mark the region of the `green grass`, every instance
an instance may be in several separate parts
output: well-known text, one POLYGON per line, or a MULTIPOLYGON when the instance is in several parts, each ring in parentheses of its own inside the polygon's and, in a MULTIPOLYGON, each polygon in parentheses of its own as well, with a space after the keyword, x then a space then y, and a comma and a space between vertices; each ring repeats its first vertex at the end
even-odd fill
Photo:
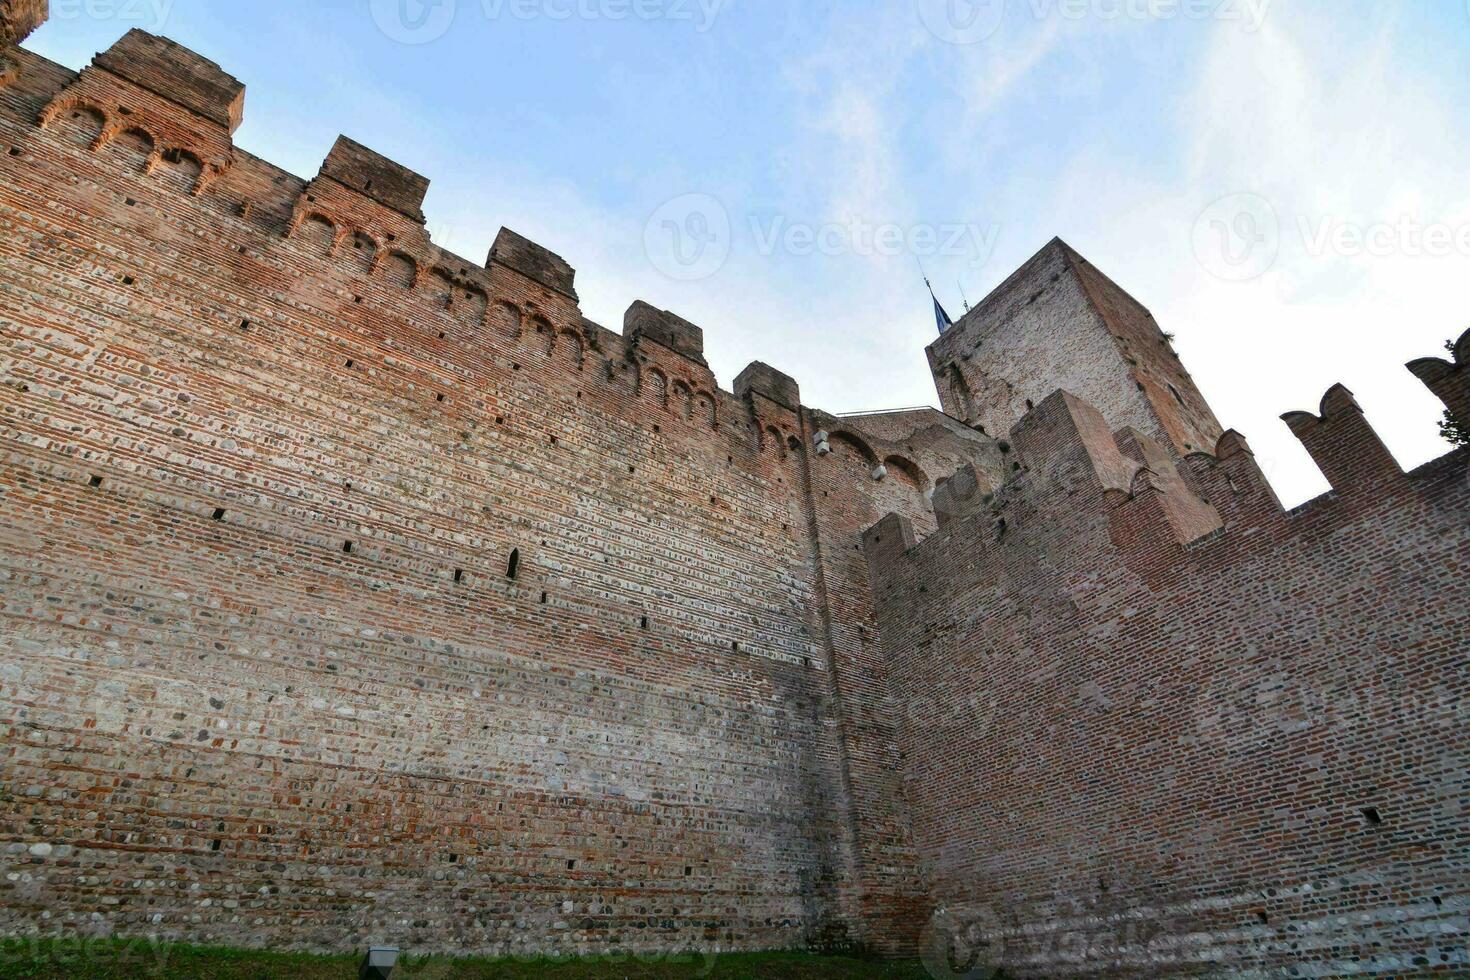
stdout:
MULTIPOLYGON (((139 940, 6 940, 0 943, 0 977, 35 980, 269 980, 356 980, 359 957, 297 954, 180 945, 139 940)), ((796 953, 761 954, 689 954, 556 960, 418 959, 405 957, 393 974, 393 980, 482 980, 626 978, 632 980, 744 980, 750 978, 781 980, 847 980, 929 980, 921 965, 796 953)))

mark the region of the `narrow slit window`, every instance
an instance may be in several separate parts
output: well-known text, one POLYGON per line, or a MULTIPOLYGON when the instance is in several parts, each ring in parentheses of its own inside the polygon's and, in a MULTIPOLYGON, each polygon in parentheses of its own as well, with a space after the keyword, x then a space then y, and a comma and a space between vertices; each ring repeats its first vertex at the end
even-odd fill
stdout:
POLYGON ((345 364, 346 368, 351 369, 354 367, 354 360, 348 359, 345 364))
POLYGON ((456 584, 463 583, 464 573, 462 569, 456 569, 454 572, 453 579, 456 584))
POLYGON ((506 577, 511 580, 517 579, 520 566, 520 553, 518 549, 513 549, 509 557, 507 565, 506 577))
POLYGON ((348 554, 352 554, 354 546, 352 541, 345 541, 342 546, 343 553, 348 554))
POLYGON ((89 482, 89 486, 94 489, 101 488, 103 484, 103 478, 99 476, 92 476, 89 482))
POLYGON ((648 616, 645 615, 640 618, 640 628, 644 630, 648 630, 650 623, 648 616))
POLYGON ((1362 816, 1369 826, 1377 827, 1381 825, 1383 821, 1380 812, 1375 807, 1368 807, 1361 811, 1362 816))
POLYGON ((216 508, 213 513, 213 520, 217 522, 225 520, 226 510, 222 508, 216 508))

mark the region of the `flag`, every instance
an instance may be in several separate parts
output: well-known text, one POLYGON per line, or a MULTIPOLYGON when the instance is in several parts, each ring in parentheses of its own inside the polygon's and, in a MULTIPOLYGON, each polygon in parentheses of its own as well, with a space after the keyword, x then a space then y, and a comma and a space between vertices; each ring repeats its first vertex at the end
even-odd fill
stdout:
POLYGON ((930 291, 939 334, 942 335, 953 326, 953 321, 943 307, 940 302, 934 294, 932 287, 926 277, 925 282, 930 291))

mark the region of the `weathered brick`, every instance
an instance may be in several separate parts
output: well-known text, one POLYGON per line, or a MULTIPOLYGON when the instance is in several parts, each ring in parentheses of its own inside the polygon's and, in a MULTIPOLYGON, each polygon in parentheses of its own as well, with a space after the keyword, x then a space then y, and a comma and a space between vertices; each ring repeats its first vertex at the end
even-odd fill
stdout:
MULTIPOLYGON (((851 946, 932 954, 963 930, 1015 975, 1452 975, 1465 971, 1464 705, 1470 496, 1464 451, 1403 475, 1344 390, 1291 420, 1336 492, 1286 514, 1238 433, 1223 432, 1145 309, 1064 244, 1054 242, 928 352, 949 415, 925 408, 842 418, 803 405, 796 380, 757 362, 723 391, 704 359, 701 328, 637 301, 617 334, 583 317, 566 260, 507 229, 482 266, 438 248, 422 223, 426 179, 345 138, 308 182, 234 147, 244 88, 203 57, 137 31, 78 74, 18 49, 0 104, 0 437, 0 931, 171 936, 206 942, 341 950, 391 940, 417 951, 498 953, 851 946)), ((1465 338, 1453 357, 1411 366, 1463 421, 1465 338)))

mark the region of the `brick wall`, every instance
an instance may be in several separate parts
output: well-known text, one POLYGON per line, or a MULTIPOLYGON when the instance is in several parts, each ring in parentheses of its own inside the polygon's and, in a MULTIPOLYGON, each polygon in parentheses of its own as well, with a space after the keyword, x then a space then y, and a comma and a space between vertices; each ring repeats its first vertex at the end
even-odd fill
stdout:
MULTIPOLYGON (((497 951, 913 945, 922 908, 886 731, 872 737, 842 711, 836 659, 876 648, 849 617, 869 604, 859 532, 888 509, 923 514, 929 466, 970 452, 960 435, 931 436, 911 449, 854 434, 844 455, 815 456, 807 410, 721 390, 698 351, 698 333, 617 335, 582 318, 565 261, 507 231, 484 267, 437 249, 417 215, 423 179, 345 139, 308 184, 232 146, 236 84, 217 65, 136 33, 78 76, 23 52, 20 79, 0 90, 0 460, 0 725, 4 726, 0 930, 155 932, 202 941, 344 949, 375 939, 421 949, 497 951), (895 476, 876 481, 861 452, 894 461, 895 476)), ((871 681, 855 660, 851 690, 871 681)))
MULTIPOLYGON (((1391 460, 1346 390, 1330 391, 1319 414, 1288 417, 1333 483, 1333 494, 1284 514, 1242 440, 1228 433, 1214 455, 1194 454, 1175 468, 1193 490, 1172 487, 1129 435, 1109 440, 1099 412, 1060 394, 1033 410, 1011 434, 1022 469, 1010 485, 921 542, 896 514, 866 535, 895 704, 907 706, 896 725, 921 872, 938 910, 924 944, 930 960, 1004 964, 1014 976, 1389 976, 1466 973, 1467 918, 1465 668, 1470 621, 1470 484, 1463 450, 1406 476, 1391 460), (1198 491, 1224 524, 1214 532, 1178 519, 1168 497, 1198 491)), ((1414 368, 1430 378, 1463 377, 1464 367, 1437 361, 1414 368)))
MULTIPOLYGON (((115 933, 324 950, 394 941, 416 950, 507 952, 860 946, 882 953, 975 951, 1018 975, 1343 975, 1465 971, 1463 679, 1470 498, 1464 452, 1403 475, 1345 388, 1287 419, 1335 487, 1332 495, 1285 514, 1237 433, 1223 434, 1144 309, 1058 242, 981 308, 1015 313, 961 324, 929 353, 947 407, 1006 436, 1000 441, 932 409, 843 419, 802 405, 796 381, 758 362, 723 390, 704 359, 701 327, 639 302, 616 334, 582 316, 570 263, 507 229, 480 265, 432 243, 419 212, 427 180, 345 137, 309 182, 236 148, 244 87, 207 58, 138 32, 77 74, 19 50, 0 90, 0 930, 6 933, 115 933), (1010 387, 984 387, 1003 361, 1010 387), (1003 329, 1032 345, 995 346, 1003 329)), ((1410 366, 1465 424, 1469 343, 1410 366)))

